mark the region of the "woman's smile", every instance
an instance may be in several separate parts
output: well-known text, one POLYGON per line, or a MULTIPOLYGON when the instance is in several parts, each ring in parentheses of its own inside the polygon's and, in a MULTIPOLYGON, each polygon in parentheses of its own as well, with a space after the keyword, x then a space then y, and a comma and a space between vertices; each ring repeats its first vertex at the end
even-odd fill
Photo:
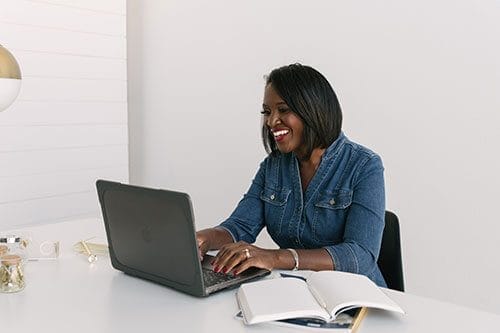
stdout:
POLYGON ((290 130, 288 129, 272 129, 271 131, 277 143, 278 144, 284 140, 286 136, 290 133, 290 130))

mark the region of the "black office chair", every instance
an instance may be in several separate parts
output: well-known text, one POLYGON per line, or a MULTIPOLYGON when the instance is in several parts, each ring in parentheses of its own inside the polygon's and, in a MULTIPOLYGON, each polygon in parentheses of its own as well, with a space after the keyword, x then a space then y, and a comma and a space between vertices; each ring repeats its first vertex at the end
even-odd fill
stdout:
POLYGON ((388 288, 398 290, 404 292, 404 281, 402 260, 400 238, 400 231, 398 217, 393 213, 389 211, 385 211, 385 226, 382 239, 381 248, 378 260, 378 265, 387 284, 388 288))

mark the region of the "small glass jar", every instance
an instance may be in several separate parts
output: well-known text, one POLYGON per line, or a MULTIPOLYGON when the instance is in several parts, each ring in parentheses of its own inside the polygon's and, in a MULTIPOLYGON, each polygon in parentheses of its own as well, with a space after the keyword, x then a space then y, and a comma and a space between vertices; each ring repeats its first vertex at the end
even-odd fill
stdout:
POLYGON ((0 292, 7 292, 5 293, 17 292, 23 290, 25 286, 24 268, 25 258, 25 247, 20 237, 11 235, 4 237, 0 237, 0 292))
POLYGON ((8 253, 9 249, 7 245, 1 244, 0 245, 0 258, 4 255, 8 253))

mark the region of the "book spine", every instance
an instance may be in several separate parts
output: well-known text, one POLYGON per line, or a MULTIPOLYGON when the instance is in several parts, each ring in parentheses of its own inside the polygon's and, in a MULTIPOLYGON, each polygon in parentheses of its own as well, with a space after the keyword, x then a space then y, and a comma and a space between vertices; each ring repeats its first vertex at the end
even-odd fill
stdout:
POLYGON ((327 303, 326 302, 316 289, 312 286, 308 284, 308 287, 311 293, 314 297, 320 306, 325 309, 328 314, 329 314, 330 318, 329 318, 330 320, 334 319, 327 307, 327 303))

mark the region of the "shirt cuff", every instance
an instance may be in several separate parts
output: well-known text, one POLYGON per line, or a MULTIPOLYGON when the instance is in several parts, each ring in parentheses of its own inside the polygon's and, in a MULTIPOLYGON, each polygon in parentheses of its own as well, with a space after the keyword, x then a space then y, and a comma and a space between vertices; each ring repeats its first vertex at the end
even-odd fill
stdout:
POLYGON ((342 271, 354 273, 359 273, 359 264, 353 248, 347 243, 343 243, 341 244, 324 247, 332 258, 334 265, 334 269, 338 271, 342 271))

